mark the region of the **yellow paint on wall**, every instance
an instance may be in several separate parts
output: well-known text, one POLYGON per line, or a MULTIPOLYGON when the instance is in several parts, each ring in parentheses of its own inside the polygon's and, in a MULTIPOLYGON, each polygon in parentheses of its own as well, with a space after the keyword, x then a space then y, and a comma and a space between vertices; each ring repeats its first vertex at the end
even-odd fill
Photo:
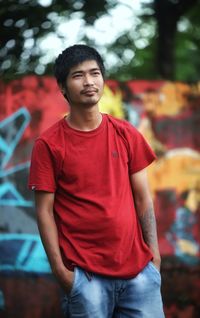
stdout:
POLYGON ((124 113, 122 99, 122 94, 120 90, 118 90, 114 93, 106 84, 104 88, 104 93, 101 99, 99 104, 99 108, 102 113, 106 113, 118 118, 124 118, 124 113))
POLYGON ((197 152, 190 149, 184 148, 186 149, 179 149, 170 151, 164 156, 157 160, 157 162, 149 167, 148 172, 150 184, 152 191, 155 192, 161 190, 169 189, 173 189, 179 193, 188 190, 196 188, 200 189, 200 154, 197 152))

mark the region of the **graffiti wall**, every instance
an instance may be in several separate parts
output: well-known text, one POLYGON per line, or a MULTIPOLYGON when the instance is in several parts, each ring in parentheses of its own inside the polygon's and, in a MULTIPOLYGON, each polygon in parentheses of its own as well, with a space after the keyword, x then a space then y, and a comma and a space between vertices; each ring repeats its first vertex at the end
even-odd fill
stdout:
MULTIPOLYGON (((121 83, 111 80, 106 82, 105 90, 100 106, 101 111, 129 121, 140 130, 150 143, 157 156, 157 161, 148 169, 149 181, 155 205, 158 228, 159 244, 163 259, 178 261, 179 266, 195 269, 199 268, 200 260, 200 134, 200 83, 192 84, 157 81, 132 81, 121 83)), ((70 110, 59 91, 55 80, 50 77, 27 76, 21 79, 12 81, 8 84, 0 83, 0 272, 4 288, 0 289, 0 313, 5 311, 7 306, 12 306, 9 296, 11 292, 7 290, 8 283, 21 275, 29 280, 31 274, 38 278, 51 276, 50 268, 38 234, 35 217, 33 194, 27 189, 27 183, 30 161, 31 151, 35 138, 42 132, 66 114, 70 110)), ((39 312, 32 317, 41 317, 39 312)), ((47 284, 53 284, 49 280, 47 284)))

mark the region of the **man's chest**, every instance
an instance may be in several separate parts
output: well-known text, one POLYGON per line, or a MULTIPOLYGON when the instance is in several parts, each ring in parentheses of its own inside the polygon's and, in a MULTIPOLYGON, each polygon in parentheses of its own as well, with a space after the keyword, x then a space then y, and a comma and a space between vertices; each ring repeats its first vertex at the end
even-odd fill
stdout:
POLYGON ((94 137, 86 138, 74 138, 67 141, 65 156, 62 169, 62 178, 67 185, 71 186, 75 189, 76 187, 81 188, 87 187, 91 188, 99 184, 103 185, 122 182, 123 178, 128 175, 128 155, 126 147, 122 139, 114 132, 109 132, 94 137))

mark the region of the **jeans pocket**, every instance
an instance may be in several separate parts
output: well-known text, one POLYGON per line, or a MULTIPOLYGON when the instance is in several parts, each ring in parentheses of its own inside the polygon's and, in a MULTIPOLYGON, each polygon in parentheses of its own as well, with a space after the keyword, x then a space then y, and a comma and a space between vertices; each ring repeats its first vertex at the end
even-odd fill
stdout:
POLYGON ((65 318, 69 317, 69 305, 68 296, 66 295, 62 297, 61 302, 61 309, 63 313, 65 318))
POLYGON ((161 282, 161 276, 160 272, 153 263, 154 262, 149 262, 148 266, 150 270, 152 275, 151 275, 153 279, 154 277, 155 282, 159 284, 160 286, 161 282))
POLYGON ((68 296, 72 296, 72 295, 76 289, 77 281, 78 283, 78 267, 75 267, 74 270, 74 277, 72 287, 68 295, 68 296))
POLYGON ((160 272, 157 267, 156 267, 152 261, 150 261, 149 264, 159 275, 160 277, 160 272))

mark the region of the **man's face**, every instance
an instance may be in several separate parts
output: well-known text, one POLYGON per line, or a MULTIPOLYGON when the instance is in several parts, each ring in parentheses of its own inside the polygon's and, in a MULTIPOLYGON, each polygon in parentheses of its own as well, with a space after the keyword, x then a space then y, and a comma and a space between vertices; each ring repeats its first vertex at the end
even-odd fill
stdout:
POLYGON ((103 93, 104 81, 102 74, 98 65, 95 60, 88 60, 73 67, 70 71, 66 80, 66 94, 68 99, 71 106, 82 106, 89 107, 97 105, 103 93))

